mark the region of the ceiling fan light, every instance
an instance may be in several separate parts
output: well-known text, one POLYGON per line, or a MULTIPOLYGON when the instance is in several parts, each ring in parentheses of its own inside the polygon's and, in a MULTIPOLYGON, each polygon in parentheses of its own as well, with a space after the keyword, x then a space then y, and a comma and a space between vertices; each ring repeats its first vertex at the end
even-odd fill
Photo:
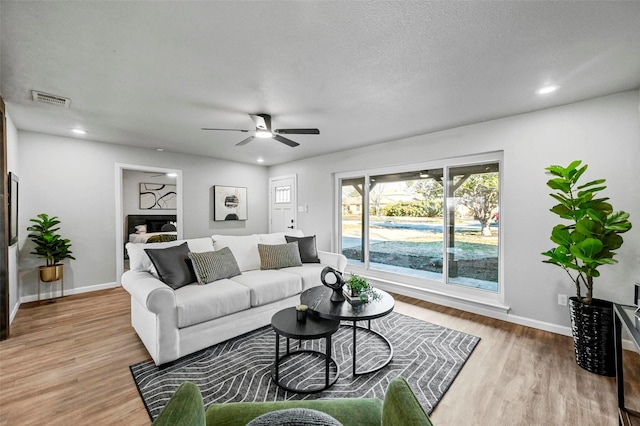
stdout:
POLYGON ((256 137, 261 138, 272 138, 273 136, 272 132, 264 130, 258 130, 255 135, 256 137))

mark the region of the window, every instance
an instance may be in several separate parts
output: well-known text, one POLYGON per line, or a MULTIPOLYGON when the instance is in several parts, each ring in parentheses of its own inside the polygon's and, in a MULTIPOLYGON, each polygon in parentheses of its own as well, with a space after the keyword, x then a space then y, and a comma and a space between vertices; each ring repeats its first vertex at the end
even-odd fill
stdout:
POLYGON ((349 264, 358 264, 362 265, 364 261, 364 230, 363 211, 362 207, 364 202, 364 177, 359 178, 343 179, 341 182, 342 205, 341 220, 341 230, 342 240, 341 244, 342 252, 347 258, 349 264))
POLYGON ((291 187, 289 186, 278 186, 276 187, 275 188, 275 203, 290 203, 291 201, 291 187))
POLYGON ((341 193, 340 237, 341 251, 352 266, 386 274, 397 274, 442 283, 440 284, 499 292, 499 229, 500 159, 495 154, 489 160, 463 164, 450 162, 431 163, 406 170, 392 170, 360 172, 353 176, 346 174, 338 177, 341 193))

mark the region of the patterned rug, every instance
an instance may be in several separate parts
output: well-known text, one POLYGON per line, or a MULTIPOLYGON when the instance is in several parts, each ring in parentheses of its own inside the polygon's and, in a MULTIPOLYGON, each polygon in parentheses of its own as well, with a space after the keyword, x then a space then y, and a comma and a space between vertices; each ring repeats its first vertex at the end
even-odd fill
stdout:
MULTIPOLYGON (((454 380, 480 339, 470 335, 393 312, 384 317, 371 322, 371 328, 385 336, 393 345, 394 355, 390 364, 375 373, 353 377, 351 369, 352 329, 345 322, 332 337, 332 355, 341 370, 336 383, 327 390, 312 394, 291 393, 283 390, 272 382, 271 373, 275 350, 275 333, 267 326, 185 357, 170 364, 158 367, 150 361, 133 364, 130 368, 140 394, 152 420, 158 415, 172 394, 183 381, 191 381, 198 385, 203 395, 205 406, 215 402, 263 401, 302 399, 362 397, 377 397, 383 399, 385 390, 390 380, 398 376, 404 377, 410 385, 426 412, 430 413, 454 380)), ((319 356, 306 353, 286 358, 279 368, 280 377, 285 384, 299 388, 312 387, 324 382, 324 360, 319 356)), ((386 343, 376 335, 358 328, 357 346, 358 371, 383 363, 390 353, 386 343)), ((324 339, 302 342, 302 348, 318 350, 324 353, 324 339)), ((281 338, 280 346, 281 357, 286 349, 286 339, 281 338)), ((298 342, 291 340, 291 351, 298 348, 298 342)), ((336 369, 332 363, 330 377, 335 377, 336 369)), ((366 321, 358 324, 366 326, 366 321)))

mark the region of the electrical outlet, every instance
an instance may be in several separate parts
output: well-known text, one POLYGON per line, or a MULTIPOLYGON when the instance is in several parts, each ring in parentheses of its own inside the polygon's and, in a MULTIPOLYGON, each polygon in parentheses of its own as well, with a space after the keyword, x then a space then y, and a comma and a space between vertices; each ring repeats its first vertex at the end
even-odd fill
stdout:
POLYGON ((567 296, 568 295, 562 294, 558 294, 558 305, 567 306, 568 301, 567 296))

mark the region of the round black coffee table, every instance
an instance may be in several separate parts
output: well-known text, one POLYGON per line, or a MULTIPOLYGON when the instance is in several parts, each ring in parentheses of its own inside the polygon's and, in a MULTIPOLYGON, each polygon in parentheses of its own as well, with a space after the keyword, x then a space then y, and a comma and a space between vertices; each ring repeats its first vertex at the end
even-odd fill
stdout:
POLYGON ((340 320, 322 318, 308 313, 304 322, 297 321, 296 309, 292 307, 279 311, 272 317, 271 326, 276 333, 275 346, 275 359, 272 371, 272 378, 277 385, 286 391, 300 393, 315 393, 327 389, 337 381, 340 371, 339 365, 331 357, 331 337, 338 329, 340 325, 340 320), (325 381, 324 386, 304 389, 299 389, 282 384, 279 375, 279 366, 284 359, 301 353, 309 353, 316 354, 325 359, 325 381), (311 340, 325 338, 326 353, 308 349, 290 350, 290 338, 301 340, 311 340), (286 354, 280 357, 279 353, 280 341, 280 336, 286 337, 286 354), (334 378, 330 381, 330 362, 336 366, 336 373, 334 378))
POLYGON ((349 301, 335 302, 330 300, 333 290, 325 286, 317 286, 304 291, 301 295, 301 303, 307 305, 309 310, 323 318, 334 320, 340 320, 352 322, 353 334, 353 346, 352 371, 354 376, 368 374, 377 371, 381 369, 390 363, 393 357, 393 347, 387 338, 381 334, 371 329, 371 320, 383 317, 393 311, 395 301, 392 296, 384 291, 378 289, 374 289, 379 296, 376 300, 370 300, 366 302, 352 305, 349 301), (356 367, 356 333, 357 329, 367 330, 369 332, 376 335, 386 343, 389 349, 389 357, 380 365, 366 371, 357 372, 356 367), (356 326, 358 321, 368 321, 367 327, 356 326))

